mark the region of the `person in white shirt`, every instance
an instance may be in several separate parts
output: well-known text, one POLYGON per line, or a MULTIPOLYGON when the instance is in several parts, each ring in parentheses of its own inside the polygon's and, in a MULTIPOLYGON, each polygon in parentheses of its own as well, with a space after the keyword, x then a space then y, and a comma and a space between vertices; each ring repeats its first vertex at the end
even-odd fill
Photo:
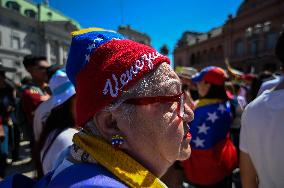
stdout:
MULTIPOLYGON (((39 138, 46 120, 48 116, 49 116, 51 111, 54 107, 54 104, 52 96, 47 100, 42 102, 36 109, 34 113, 33 126, 34 137, 35 141, 38 141, 39 138)), ((51 80, 51 78, 55 72, 61 68, 61 66, 56 65, 52 65, 47 69, 47 73, 49 82, 49 87, 51 91, 51 93, 55 93, 54 92, 55 87, 56 89, 57 83, 54 83, 55 79, 51 80)))
POLYGON ((46 121, 37 144, 37 153, 40 153, 37 157, 37 168, 39 176, 46 174, 52 170, 57 160, 60 155, 66 148, 72 144, 72 139, 74 134, 78 132, 75 126, 75 89, 73 85, 68 78, 66 74, 63 70, 58 70, 52 77, 50 81, 50 85, 53 90, 52 104, 53 108, 51 112, 46 121))
MULTIPOLYGON (((242 123, 240 139, 240 169, 243 188, 257 188, 255 187, 264 188, 280 188, 284 187, 284 181, 283 177, 284 171, 284 165, 283 161, 284 155, 283 145, 284 139, 284 128, 283 124, 284 120, 284 79, 280 83, 269 91, 265 91, 247 106, 242 116, 242 123)), ((284 34, 282 33, 276 45, 276 54, 282 63, 282 67, 284 64, 284 34)))
POLYGON ((284 78, 283 73, 282 75, 276 76, 274 76, 274 79, 266 81, 263 83, 262 84, 258 92, 257 96, 261 95, 264 91, 269 90, 273 88, 279 84, 283 79, 284 78))
POLYGON ((36 142, 39 138, 42 131, 43 125, 45 122, 47 118, 50 114, 51 111, 53 107, 52 103, 53 104, 51 99, 48 99, 48 100, 41 103, 37 108, 35 112, 33 123, 34 138, 36 142))

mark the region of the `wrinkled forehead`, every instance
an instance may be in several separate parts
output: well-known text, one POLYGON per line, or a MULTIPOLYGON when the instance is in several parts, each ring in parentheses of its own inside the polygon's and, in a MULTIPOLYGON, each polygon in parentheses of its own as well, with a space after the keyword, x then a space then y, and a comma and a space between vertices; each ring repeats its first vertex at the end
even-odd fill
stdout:
POLYGON ((178 76, 170 66, 165 64, 166 65, 161 65, 163 66, 161 80, 159 84, 158 84, 160 89, 161 89, 162 94, 167 95, 173 95, 181 92, 181 82, 178 76))
POLYGON ((158 68, 149 74, 148 74, 144 77, 133 87, 128 90, 125 94, 124 99, 126 98, 130 98, 150 96, 158 96, 175 95, 180 93, 181 91, 181 83, 179 78, 177 75, 170 66, 166 63, 162 63, 162 64, 158 66, 158 68))

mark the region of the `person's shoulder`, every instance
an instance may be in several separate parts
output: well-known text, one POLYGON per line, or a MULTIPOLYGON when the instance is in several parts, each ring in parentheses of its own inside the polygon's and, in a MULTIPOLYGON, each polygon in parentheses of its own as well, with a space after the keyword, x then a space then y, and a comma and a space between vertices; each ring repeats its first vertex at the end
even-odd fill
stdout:
POLYGON ((59 136, 61 138, 70 138, 71 137, 72 138, 75 133, 78 133, 78 130, 74 128, 70 127, 71 128, 68 128, 62 131, 59 136))
POLYGON ((54 145, 59 145, 61 147, 66 147, 73 144, 72 139, 74 135, 75 134, 79 131, 73 128, 69 128, 64 130, 63 130, 57 137, 54 143, 54 145))
POLYGON ((262 94, 257 97, 246 106, 245 110, 247 111, 250 110, 248 111, 255 109, 260 105, 262 105, 262 103, 265 97, 266 97, 266 93, 269 91, 267 90, 262 93, 262 94))
POLYGON ((57 176, 53 178, 48 187, 56 187, 58 186, 63 188, 67 187, 71 187, 75 188, 92 186, 97 187, 119 187, 123 188, 127 187, 122 183, 112 174, 99 164, 81 163, 79 164, 75 164, 67 168, 58 174, 57 176))
POLYGON ((272 88, 278 84, 281 80, 282 77, 278 76, 279 77, 276 77, 273 79, 266 81, 264 81, 261 85, 260 89, 259 90, 259 94, 257 95, 260 95, 263 91, 268 90, 272 88))
POLYGON ((250 117, 250 118, 254 118, 256 117, 263 112, 265 113, 266 108, 267 104, 267 99, 269 96, 271 91, 267 90, 260 95, 248 104, 245 108, 244 113, 243 111, 243 116, 250 117))
POLYGON ((45 114, 46 112, 50 112, 52 110, 53 106, 53 104, 51 98, 47 100, 42 102, 42 104, 41 102, 35 111, 35 114, 41 114, 41 113, 45 114))

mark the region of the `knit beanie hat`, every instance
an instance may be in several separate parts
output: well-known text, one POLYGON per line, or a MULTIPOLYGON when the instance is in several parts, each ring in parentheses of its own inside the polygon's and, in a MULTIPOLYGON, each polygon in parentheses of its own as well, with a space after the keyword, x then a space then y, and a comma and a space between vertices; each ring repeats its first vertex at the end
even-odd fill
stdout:
POLYGON ((98 112, 121 96, 122 92, 127 90, 132 86, 146 74, 154 70, 159 65, 164 62, 170 63, 170 61, 167 57, 162 55, 152 48, 148 46, 126 39, 121 35, 114 31, 97 28, 91 28, 72 32, 72 40, 67 62, 66 69, 67 74, 72 83, 75 84, 77 101, 76 109, 77 117, 77 125, 82 126, 98 112))

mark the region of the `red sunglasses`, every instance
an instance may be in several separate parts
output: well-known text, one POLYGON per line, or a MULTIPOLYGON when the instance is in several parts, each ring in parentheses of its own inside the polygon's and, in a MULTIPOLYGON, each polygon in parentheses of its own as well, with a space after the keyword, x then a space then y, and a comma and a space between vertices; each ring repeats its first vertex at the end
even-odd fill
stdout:
POLYGON ((164 96, 146 97, 134 98, 128 99, 125 101, 123 103, 135 105, 146 105, 156 103, 163 103, 174 102, 178 102, 178 108, 177 106, 178 116, 181 118, 183 118, 184 114, 184 109, 185 109, 184 105, 185 101, 185 97, 184 92, 181 93, 176 95, 170 96, 164 96))

